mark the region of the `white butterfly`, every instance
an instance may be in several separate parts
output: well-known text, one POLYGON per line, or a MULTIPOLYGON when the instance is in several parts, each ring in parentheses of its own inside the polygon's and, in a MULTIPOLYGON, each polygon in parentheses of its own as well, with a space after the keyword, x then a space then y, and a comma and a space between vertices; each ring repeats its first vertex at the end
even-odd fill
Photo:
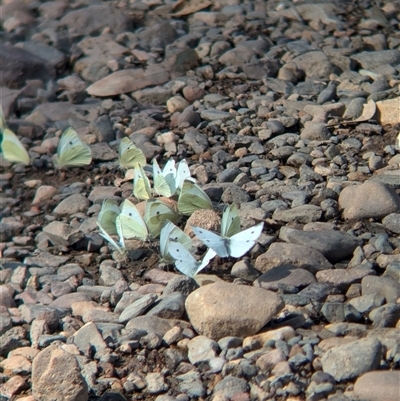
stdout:
POLYGON ((63 133, 60 139, 57 151, 57 154, 53 156, 53 161, 57 167, 79 167, 91 164, 92 158, 91 149, 87 144, 82 141, 74 129, 70 127, 63 133))
POLYGON ((400 133, 399 133, 396 139, 396 141, 395 146, 396 150, 400 151, 400 133))
POLYGON ((180 215, 176 212, 169 206, 165 203, 157 199, 152 199, 147 201, 146 206, 144 217, 144 220, 147 226, 149 234, 153 238, 159 237, 163 224, 168 220, 176 224, 180 219, 180 215))
POLYGON ((197 210, 202 209, 212 209, 213 205, 211 200, 205 192, 200 186, 195 183, 187 179, 183 181, 182 188, 178 200, 178 209, 181 214, 189 216, 197 210))
POLYGON ((116 226, 120 225, 121 229, 122 236, 126 239, 138 239, 143 241, 147 240, 149 234, 147 226, 142 217, 137 209, 134 204, 127 199, 125 199, 121 206, 121 211, 120 215, 116 218, 116 226))
POLYGON ((160 253, 162 257, 163 261, 168 263, 174 261, 174 260, 169 253, 169 247, 171 243, 181 243, 188 251, 192 246, 192 241, 190 237, 186 234, 178 227, 174 224, 170 220, 165 221, 161 230, 160 237, 160 253))
POLYGON ((237 208, 235 204, 226 205, 222 216, 221 229, 221 237, 231 237, 236 234, 240 232, 240 219, 237 208))
POLYGON ((159 195, 169 197, 174 195, 178 189, 182 188, 182 186, 185 180, 189 180, 194 182, 194 179, 191 177, 189 168, 186 160, 179 161, 177 168, 175 166, 175 161, 172 159, 169 160, 162 171, 161 170, 156 160, 154 158, 153 163, 153 171, 154 191, 159 195))
POLYGON ((120 209, 116 201, 109 199, 104 199, 100 212, 97 218, 97 221, 106 232, 110 235, 117 234, 116 225, 116 218, 120 213, 120 209))
POLYGON ((192 278, 208 265, 211 259, 216 256, 216 252, 210 248, 206 253, 201 261, 197 261, 189 251, 180 243, 171 241, 169 245, 168 250, 169 254, 175 259, 175 264, 176 268, 184 274, 192 278))
POLYGON ((120 243, 118 244, 101 225, 98 221, 97 225, 100 231, 100 235, 109 242, 116 248, 119 253, 124 254, 126 249, 123 235, 122 234, 122 230, 121 221, 119 220, 116 224, 116 230, 119 236, 119 239, 120 243))
POLYGON ((194 182, 196 181, 191 177, 191 176, 188 164, 187 164, 186 160, 181 160, 178 164, 178 165, 175 178, 175 182, 176 188, 182 188, 184 181, 187 180, 194 182))
POLYGON ((261 234, 264 222, 236 234, 231 237, 225 237, 199 227, 191 227, 196 236, 207 246, 211 248, 221 257, 225 257, 232 256, 237 258, 245 254, 250 249, 253 247, 256 241, 261 234))
POLYGON ((7 127, 2 108, 0 103, 0 154, 2 154, 5 160, 12 162, 21 163, 27 165, 30 163, 30 158, 28 152, 22 144, 14 133, 7 127))
POLYGON ((176 173, 175 162, 172 158, 167 162, 162 172, 156 160, 157 159, 153 159, 153 180, 154 192, 161 196, 170 197, 174 195, 176 191, 175 179, 176 173))
POLYGON ((144 154, 142 150, 135 146, 131 140, 127 137, 124 137, 121 141, 119 147, 119 163, 122 168, 133 168, 138 165, 142 165, 142 166, 146 165, 146 159, 144 154))
POLYGON ((151 189, 149 180, 146 175, 142 166, 140 164, 135 166, 134 171, 135 174, 134 177, 133 193, 136 198, 140 200, 146 200, 150 199, 151 195, 151 189))

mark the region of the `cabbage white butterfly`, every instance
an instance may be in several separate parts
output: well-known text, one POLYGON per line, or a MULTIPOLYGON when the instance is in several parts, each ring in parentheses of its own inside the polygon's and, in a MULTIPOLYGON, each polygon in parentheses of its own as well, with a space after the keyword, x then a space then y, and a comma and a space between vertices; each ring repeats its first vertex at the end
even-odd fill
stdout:
POLYGON ((208 196, 200 186, 193 182, 186 179, 183 183, 182 188, 178 200, 178 209, 181 214, 190 216, 194 211, 201 209, 212 209, 212 202, 208 196))
POLYGON ((240 231, 240 219, 237 208, 235 204, 226 205, 222 216, 221 229, 221 237, 231 237, 236 234, 240 231))
POLYGON ((116 218, 116 226, 120 225, 121 229, 122 236, 126 239, 130 239, 134 238, 144 241, 148 238, 148 229, 146 224, 142 217, 137 209, 134 204, 127 199, 125 199, 121 205, 121 211, 120 215, 116 218))
POLYGON ((400 151, 400 133, 399 133, 396 139, 396 141, 395 146, 396 150, 400 151))
POLYGON ((100 212, 97 219, 97 223, 100 224, 103 229, 110 235, 117 234, 116 223, 116 218, 120 213, 120 209, 116 201, 109 199, 104 199, 100 212))
POLYGON ((182 186, 185 180, 193 181, 194 183, 194 179, 191 176, 189 168, 187 163, 186 160, 181 160, 178 165, 176 173, 175 184, 176 188, 182 188, 182 186))
POLYGON ((264 222, 235 234, 231 237, 225 237, 199 227, 191 227, 196 236, 207 246, 211 248, 221 257, 225 257, 232 256, 237 258, 245 254, 250 249, 253 247, 256 241, 261 234, 264 222))
POLYGON ((119 236, 120 244, 118 244, 102 226, 98 221, 97 225, 100 231, 100 235, 109 242, 116 248, 119 253, 124 254, 126 249, 124 239, 122 234, 122 230, 121 221, 116 222, 116 229, 117 233, 119 236))
POLYGON ((149 179, 147 177, 144 171, 142 166, 140 164, 135 166, 134 173, 135 171, 134 180, 133 193, 136 198, 140 200, 146 200, 150 199, 151 195, 151 191, 149 179))
POLYGON ((60 139, 57 151, 57 154, 53 156, 53 161, 56 166, 60 168, 63 167, 78 167, 88 165, 92 162, 92 156, 90 148, 87 144, 82 141, 74 129, 70 127, 64 131, 60 139))
POLYGON ((176 223, 180 220, 180 216, 170 207, 163 202, 162 201, 153 199, 147 202, 144 216, 144 220, 147 226, 150 235, 154 238, 161 234, 160 233, 163 225, 167 220, 171 221, 172 223, 176 223))
POLYGON ((127 137, 125 137, 120 141, 119 150, 119 163, 122 168, 133 168, 139 165, 143 166, 146 165, 146 159, 144 154, 141 149, 135 146, 131 140, 127 137))
POLYGON ((153 159, 153 184, 155 193, 161 196, 170 197, 174 194, 176 190, 175 181, 176 168, 175 167, 175 161, 172 159, 169 160, 162 171, 159 166, 156 159, 153 159))
POLYGON ((3 156, 5 160, 12 162, 21 163, 27 165, 30 163, 30 158, 28 152, 22 144, 14 133, 9 129, 7 127, 6 123, 1 106, 0 107, 0 152, 3 156))
POLYGON ((160 253, 162 257, 163 261, 169 263, 175 261, 169 253, 169 249, 170 243, 178 242, 184 246, 188 251, 192 246, 192 241, 190 237, 186 234, 178 227, 174 224, 168 220, 163 223, 160 235, 160 253))
POLYGON ((169 254, 175 259, 175 264, 176 268, 184 274, 192 278, 208 265, 210 261, 216 254, 216 252, 210 248, 206 253, 201 261, 197 261, 193 256, 181 243, 177 242, 176 243, 171 241, 169 245, 168 250, 169 254))

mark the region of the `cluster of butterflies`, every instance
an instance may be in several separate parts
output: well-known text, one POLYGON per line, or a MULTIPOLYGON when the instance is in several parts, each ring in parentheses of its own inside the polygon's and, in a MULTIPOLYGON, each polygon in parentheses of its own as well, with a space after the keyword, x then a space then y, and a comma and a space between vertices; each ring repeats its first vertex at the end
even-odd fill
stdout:
POLYGON ((240 218, 235 204, 226 206, 222 216, 221 231, 219 235, 203 228, 192 226, 193 233, 209 248, 203 257, 199 262, 190 251, 192 247, 192 239, 176 225, 180 217, 168 206, 159 200, 154 199, 147 202, 143 218, 137 208, 128 199, 124 200, 120 208, 115 201, 108 199, 103 202, 97 221, 101 235, 122 254, 126 252, 125 239, 135 238, 143 241, 160 237, 160 252, 163 263, 175 263, 176 268, 184 274, 192 278, 207 266, 212 258, 217 255, 221 257, 240 257, 252 248, 263 230, 263 222, 240 232, 240 218), (118 236, 118 242, 112 238, 112 234, 118 236))
MULTIPOLYGON (((198 227, 192 227, 196 236, 209 248, 200 262, 190 252, 192 245, 192 239, 176 225, 182 216, 189 216, 195 211, 201 209, 213 209, 213 204, 209 197, 191 176, 187 163, 183 159, 176 167, 174 159, 170 159, 162 170, 154 158, 153 163, 153 188, 151 188, 150 181, 145 173, 146 158, 142 151, 127 137, 120 140, 119 151, 119 165, 125 169, 134 168, 133 195, 140 200, 146 200, 146 206, 143 218, 135 205, 126 198, 120 206, 111 199, 104 200, 97 222, 101 235, 121 253, 126 252, 125 239, 151 240, 160 237, 160 251, 163 262, 174 263, 181 272, 192 277, 204 268, 217 255, 221 257, 240 257, 252 247, 262 231, 263 223, 240 232, 240 219, 235 205, 226 206, 222 216, 221 231, 220 235, 198 227), (156 195, 168 198, 177 198, 177 211, 159 199, 154 199, 156 195), (118 235, 119 241, 114 240, 112 235, 118 235)), ((57 150, 52 161, 57 168, 68 167, 82 167, 90 164, 92 160, 91 148, 82 140, 73 128, 67 128, 61 136, 57 150)), ((7 126, 0 106, 0 152, 5 160, 17 163, 30 164, 29 154, 17 137, 7 126)))

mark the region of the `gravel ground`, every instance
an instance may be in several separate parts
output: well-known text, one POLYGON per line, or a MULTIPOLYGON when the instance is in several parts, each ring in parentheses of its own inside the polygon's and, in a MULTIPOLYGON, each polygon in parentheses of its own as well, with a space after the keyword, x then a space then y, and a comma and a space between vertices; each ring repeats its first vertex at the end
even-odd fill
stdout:
POLYGON ((268 400, 313 401, 400 401, 400 181, 400 8, 397 1, 313 1, 185 0, 174 3, 162 0, 126 1, 43 1, 5 0, 0 7, 0 99, 8 124, 29 151, 33 163, 25 167, 0 160, 0 400, 46 401, 201 400, 226 401, 268 400), (105 198, 121 201, 132 196, 132 179, 126 179, 117 162, 118 143, 126 135, 143 151, 149 164, 155 156, 162 167, 170 157, 187 160, 192 174, 214 202, 216 211, 200 211, 180 223, 190 232, 190 224, 218 225, 222 204, 237 203, 243 228, 264 221, 264 230, 254 248, 241 258, 216 258, 194 280, 159 262, 156 244, 130 242, 129 258, 118 258, 99 235, 95 221, 105 198), (90 166, 59 171, 51 163, 62 132, 71 125, 92 149, 93 161, 90 166))

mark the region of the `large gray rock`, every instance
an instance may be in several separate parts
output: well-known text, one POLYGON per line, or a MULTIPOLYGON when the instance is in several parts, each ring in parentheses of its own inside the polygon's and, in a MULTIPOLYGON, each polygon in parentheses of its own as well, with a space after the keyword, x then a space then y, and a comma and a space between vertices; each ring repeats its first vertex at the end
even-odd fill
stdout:
POLYGON ((74 214, 80 212, 86 212, 87 209, 90 203, 88 199, 84 196, 80 194, 73 194, 60 202, 56 207, 53 212, 54 214, 62 216, 65 215, 69 215, 74 214))
POLYGON ((372 371, 362 375, 362 376, 358 378, 354 386, 354 395, 358 399, 373 401, 379 401, 383 400, 388 401, 398 401, 400 398, 400 390, 399 386, 400 380, 400 371, 372 371))
POLYGON ((46 348, 39 353, 33 361, 32 370, 32 394, 35 399, 39 399, 43 401, 51 401, 59 399, 61 394, 64 401, 88 401, 88 388, 86 382, 82 376, 77 362, 75 356, 54 345, 46 348))
POLYGON ((372 339, 363 339, 344 345, 335 347, 328 350, 321 358, 322 368, 324 372, 330 374, 335 380, 339 382, 353 379, 366 372, 377 369, 380 365, 381 353, 382 349, 381 344, 378 340, 372 339))
POLYGON ((0 46, 0 52, 2 59, 0 66, 0 86, 5 86, 12 89, 22 88, 27 80, 38 79, 42 80, 45 82, 54 77, 55 73, 51 65, 41 58, 17 47, 5 45, 7 46, 0 46))
POLYGON ((321 270, 331 269, 332 267, 331 263, 318 251, 308 246, 284 243, 272 243, 269 248, 268 251, 261 255, 256 259, 255 266, 260 271, 265 272, 279 266, 290 264, 307 270, 313 273, 315 273, 321 270))
POLYGON ((343 218, 351 220, 356 220, 372 218, 379 219, 387 216, 392 213, 400 213, 400 197, 395 191, 395 190, 379 182, 372 181, 368 181, 360 185, 352 186, 348 186, 341 191, 339 198, 339 206, 343 211, 343 218))
POLYGON ((299 289, 301 289, 315 282, 316 281, 313 274, 306 270, 297 267, 292 265, 283 265, 272 269, 266 272, 260 276, 255 280, 254 285, 269 290, 277 291, 279 289, 283 289, 286 287, 293 287, 299 289))
POLYGON ((299 230, 284 226, 280 229, 279 238, 284 241, 300 245, 308 246, 317 250, 323 254, 330 262, 334 263, 347 258, 351 257, 354 251, 358 245, 362 245, 361 241, 349 234, 341 231, 328 230, 324 231, 309 231, 299 230))
POLYGON ((122 11, 115 7, 111 7, 108 5, 93 5, 91 6, 71 11, 64 16, 60 21, 60 25, 68 28, 70 34, 77 35, 93 35, 100 34, 106 26, 109 27, 114 34, 130 31, 132 26, 129 16, 122 11))
POLYGON ((284 304, 281 298, 276 294, 260 288, 238 285, 222 282, 217 282, 199 288, 190 294, 186 300, 185 307, 191 323, 198 333, 217 340, 226 336, 231 336, 244 337, 255 334, 266 324, 283 308, 284 304))
POLYGON ((396 303, 400 296, 400 283, 389 276, 381 277, 372 276, 368 276, 363 278, 361 283, 362 289, 362 295, 373 294, 377 294, 381 295, 385 298, 387 303, 396 303))

